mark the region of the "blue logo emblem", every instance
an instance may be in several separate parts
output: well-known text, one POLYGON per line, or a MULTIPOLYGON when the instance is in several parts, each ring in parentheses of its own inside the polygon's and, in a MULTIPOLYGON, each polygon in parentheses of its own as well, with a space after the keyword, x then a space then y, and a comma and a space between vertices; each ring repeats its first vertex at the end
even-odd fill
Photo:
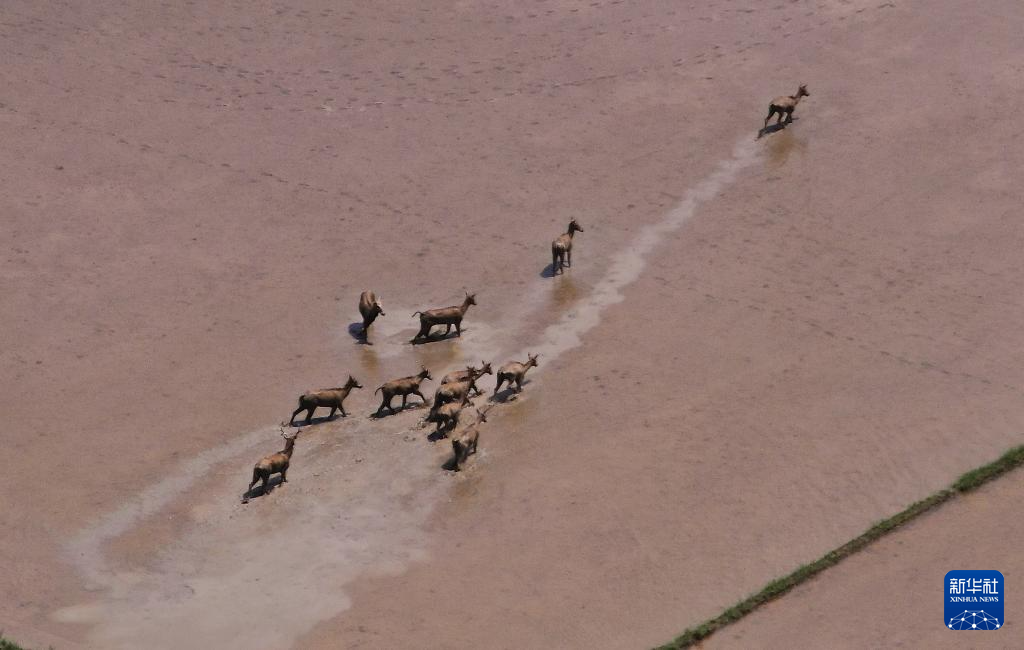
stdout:
POLYGON ((1003 575, 997 570, 952 570, 945 575, 945 623, 947 628, 953 630, 998 630, 1004 623, 1004 584, 1003 575))

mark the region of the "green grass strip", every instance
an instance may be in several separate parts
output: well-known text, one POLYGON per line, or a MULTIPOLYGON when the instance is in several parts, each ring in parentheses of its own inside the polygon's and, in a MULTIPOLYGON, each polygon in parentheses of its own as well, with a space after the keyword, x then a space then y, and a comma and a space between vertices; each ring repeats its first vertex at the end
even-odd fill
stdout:
POLYGON ((784 595, 795 587, 857 552, 894 530, 962 493, 969 492, 1024 464, 1024 444, 1010 450, 995 461, 965 473, 949 487, 913 504, 899 513, 874 525, 858 537, 829 552, 812 563, 801 566, 791 573, 771 582, 758 592, 727 609, 716 617, 686 630, 670 643, 660 646, 657 650, 679 650, 691 647, 721 629, 739 620, 765 604, 784 595))
POLYGON ((0 650, 24 650, 22 647, 9 640, 1 635, 0 636, 0 650))

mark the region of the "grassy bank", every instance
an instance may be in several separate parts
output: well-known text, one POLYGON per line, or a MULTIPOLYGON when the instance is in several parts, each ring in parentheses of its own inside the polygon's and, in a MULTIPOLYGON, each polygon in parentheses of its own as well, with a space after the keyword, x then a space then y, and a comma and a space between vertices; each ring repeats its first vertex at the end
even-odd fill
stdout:
POLYGON ((791 573, 771 582, 758 592, 737 603, 717 616, 685 631, 673 641, 662 646, 657 650, 676 650, 690 647, 721 629, 737 621, 761 606, 785 594, 795 587, 864 548, 880 538, 928 511, 962 494, 973 490, 1024 464, 1024 445, 1011 449, 998 459, 964 474, 949 487, 913 504, 897 514, 874 525, 858 537, 827 553, 812 563, 801 566, 791 573))
POLYGON ((24 650, 22 647, 16 644, 0 634, 0 650, 24 650))

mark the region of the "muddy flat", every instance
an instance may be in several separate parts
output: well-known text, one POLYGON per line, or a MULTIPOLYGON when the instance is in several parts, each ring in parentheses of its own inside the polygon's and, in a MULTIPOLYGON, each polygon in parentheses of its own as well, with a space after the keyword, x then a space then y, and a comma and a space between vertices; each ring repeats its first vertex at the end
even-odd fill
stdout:
POLYGON ((644 647, 660 643, 1020 442, 1024 358, 1019 167, 1015 111, 1021 95, 1018 3, 896 2, 545 2, 516 6, 437 2, 132 7, 101 1, 57 9, 23 1, 1 7, 3 176, 0 198, 3 357, 0 398, 8 465, 0 478, 0 628, 23 643, 69 648, 644 647), (449 443, 428 441, 422 406, 374 420, 380 383, 428 367, 435 376, 481 361, 525 360, 528 351, 542 355, 521 396, 499 395, 465 471, 445 472, 449 443), (351 374, 364 386, 345 401, 349 416, 303 428, 286 484, 242 505, 254 461, 283 447, 278 428, 305 389, 340 386, 351 374), (417 310, 458 304, 468 290, 478 295, 460 338, 412 346, 417 310), (791 126, 757 138, 770 98, 809 85, 791 126), (359 292, 381 295, 386 309, 363 346, 351 333, 359 292), (549 245, 573 217, 580 221, 571 270, 552 278, 549 245))
POLYGON ((1009 596, 1005 605, 1006 626, 987 634, 967 635, 945 628, 942 609, 943 575, 953 567, 996 567, 1013 584, 1024 568, 1016 541, 1023 532, 1021 518, 1016 516, 1017 501, 1024 484, 1024 474, 1018 471, 928 515, 778 600, 704 643, 705 648, 757 647, 766 648, 815 647, 846 648, 883 647, 974 648, 1005 648, 1021 646, 1020 622, 1024 609, 1019 600, 1009 596))

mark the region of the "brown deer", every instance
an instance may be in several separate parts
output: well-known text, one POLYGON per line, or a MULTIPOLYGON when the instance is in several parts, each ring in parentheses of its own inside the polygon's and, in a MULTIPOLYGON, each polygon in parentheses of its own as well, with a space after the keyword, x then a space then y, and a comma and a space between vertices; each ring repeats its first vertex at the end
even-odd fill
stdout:
POLYGON ((286 435, 283 426, 280 426, 280 435, 285 438, 285 448, 281 451, 267 456, 255 464, 251 481, 242 502, 247 502, 254 485, 262 479, 261 493, 266 494, 270 477, 277 472, 281 474, 281 485, 287 481, 286 477, 294 447, 299 431, 290 436, 286 435))
POLYGON ((475 423, 469 426, 458 436, 452 438, 452 444, 454 455, 450 466, 453 471, 460 471, 460 466, 465 463, 470 454, 475 454, 477 450, 479 435, 479 424, 487 422, 486 415, 488 409, 483 412, 476 408, 477 419, 475 423))
POLYGON ((522 392, 522 384, 526 373, 531 367, 535 367, 539 365, 537 360, 540 355, 528 355, 528 359, 525 363, 517 362, 511 362, 501 367, 496 375, 497 381, 494 393, 496 396, 504 382, 508 382, 508 387, 512 389, 516 392, 522 392))
POLYGON ((361 332, 362 339, 366 340, 369 326, 374 322, 378 315, 382 316, 386 315, 382 308, 382 303, 375 295, 372 291, 365 291, 360 295, 359 306, 359 310, 363 320, 361 332))
POLYGON ((465 406, 471 403, 468 397, 464 397, 461 402, 450 402, 442 405, 427 416, 426 422, 436 422, 436 428, 432 436, 441 437, 445 437, 448 431, 452 430, 457 426, 461 412, 465 406))
POLYGON ((295 417, 303 410, 307 410, 306 425, 310 424, 316 408, 323 407, 331 409, 328 419, 333 418, 336 410, 340 409, 342 417, 348 417, 342 403, 353 388, 364 388, 350 375, 345 385, 341 387, 323 389, 307 392, 300 396, 297 409, 292 414, 290 424, 294 424, 295 417))
POLYGON ((574 232, 583 232, 583 230, 574 218, 569 224, 566 233, 561 235, 553 241, 551 246, 552 258, 552 274, 563 272, 566 266, 571 267, 571 258, 574 232))
MULTIPOLYGON (((474 373, 476 373, 476 378, 486 374, 493 375, 491 363, 482 361, 480 369, 474 369, 471 365, 463 370, 454 371, 445 375, 441 380, 441 384, 454 383, 463 381, 467 379, 474 373)), ((476 386, 474 381, 472 389, 478 395, 482 393, 476 386)))
POLYGON ((797 105, 802 97, 810 96, 805 85, 800 85, 796 94, 789 96, 781 96, 772 100, 769 107, 769 113, 764 122, 764 128, 766 129, 770 120, 774 115, 778 114, 777 124, 782 124, 784 116, 787 124, 793 122, 792 114, 797 105))
POLYGON ((390 403, 395 396, 402 395, 402 410, 406 407, 408 395, 413 394, 418 395, 425 404, 429 402, 420 391, 420 386, 423 381, 432 379, 426 368, 422 367, 420 372, 416 375, 405 377, 387 382, 375 390, 382 393, 382 402, 375 415, 380 416, 385 408, 389 409, 393 415, 396 411, 390 403))
POLYGON ((429 337, 431 328, 436 325, 446 325, 445 335, 449 334, 453 325, 456 329, 456 335, 461 337, 461 322, 470 305, 476 305, 475 294, 466 293, 466 297, 460 306, 454 306, 443 308, 414 312, 413 316, 419 314, 420 322, 420 330, 411 341, 415 342, 429 337))
POLYGON ((433 404, 431 410, 431 414, 435 413, 443 405, 453 402, 461 402, 466 399, 471 395, 471 391, 475 389, 477 394, 481 394, 481 391, 476 386, 475 381, 482 373, 471 367, 466 370, 470 373, 464 381, 450 382, 439 386, 435 393, 433 404))

